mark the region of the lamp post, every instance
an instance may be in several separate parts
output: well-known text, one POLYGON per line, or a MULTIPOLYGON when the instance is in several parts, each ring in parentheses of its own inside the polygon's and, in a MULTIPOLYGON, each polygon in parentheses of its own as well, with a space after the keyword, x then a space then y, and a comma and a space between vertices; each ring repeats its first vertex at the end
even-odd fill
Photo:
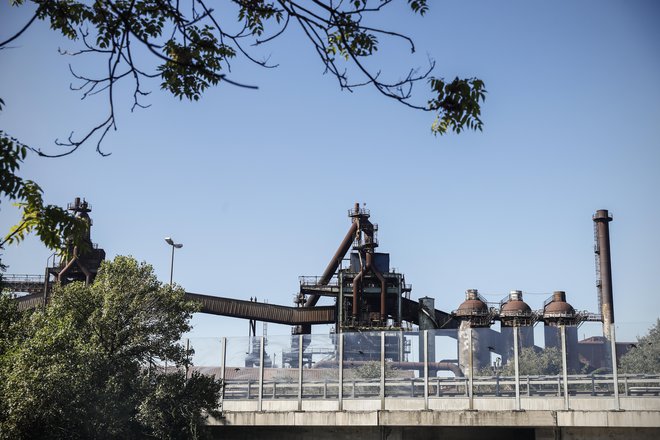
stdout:
POLYGON ((183 247, 183 243, 175 243, 171 237, 165 237, 165 242, 172 247, 171 260, 170 281, 170 286, 172 286, 173 280, 173 271, 174 257, 174 253, 175 249, 179 249, 183 247))

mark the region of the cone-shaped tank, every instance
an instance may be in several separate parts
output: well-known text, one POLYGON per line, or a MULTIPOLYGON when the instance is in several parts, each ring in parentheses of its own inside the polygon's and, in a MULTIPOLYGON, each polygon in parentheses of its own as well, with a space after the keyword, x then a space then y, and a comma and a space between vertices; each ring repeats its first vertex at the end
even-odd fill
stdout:
POLYGON ((554 326, 563 324, 568 325, 575 325, 577 322, 575 309, 570 304, 566 302, 566 295, 564 291, 555 291, 550 299, 545 302, 543 312, 543 319, 546 325, 554 326))
POLYGON ((533 314, 531 309, 528 304, 523 301, 522 296, 522 291, 517 290, 513 290, 506 299, 501 302, 500 311, 500 319, 503 326, 526 325, 531 325, 533 322, 533 314))
POLYGON ((491 322, 489 309, 485 301, 478 293, 478 289, 470 289, 466 291, 466 299, 452 314, 458 319, 469 322, 471 327, 488 327, 491 322))

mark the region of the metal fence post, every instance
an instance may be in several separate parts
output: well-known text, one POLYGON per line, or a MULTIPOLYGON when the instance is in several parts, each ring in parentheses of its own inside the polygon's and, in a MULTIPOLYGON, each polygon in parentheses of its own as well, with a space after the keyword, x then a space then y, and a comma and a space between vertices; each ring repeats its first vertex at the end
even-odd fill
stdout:
POLYGON ((227 338, 223 336, 221 344, 221 363, 220 378, 222 386, 221 391, 220 402, 222 406, 225 394, 226 380, 226 350, 227 338))
POLYGON ((561 338, 562 360, 563 384, 564 402, 565 406, 565 410, 570 410, 569 401, 568 381, 567 366, 567 351, 566 336, 565 325, 562 324, 560 328, 561 330, 561 338))
POLYGON ((380 384, 380 392, 381 410, 385 410, 385 332, 381 330, 381 336, 380 340, 381 350, 380 361, 381 365, 380 384))
POLYGON ((343 412, 343 368, 344 346, 344 332, 339 333, 339 361, 338 365, 339 369, 338 374, 338 410, 343 412))
POLYGON ((264 343, 264 336, 260 336, 260 351, 259 374, 259 379, 258 402, 258 411, 262 411, 263 405, 262 407, 263 401, 263 393, 264 371, 264 354, 265 350, 264 343))
POLYGON ((620 410, 619 388, 618 377, 618 371, 616 351, 615 326, 613 325, 610 327, 611 345, 612 370, 613 376, 614 396, 615 400, 615 410, 620 410))
POLYGON ((515 380, 515 388, 516 404, 516 408, 519 412, 521 409, 520 384, 519 367, 519 360, 518 337, 518 325, 514 324, 513 332, 514 352, 514 358, 515 380))
POLYGON ((424 394, 425 404, 424 409, 427 410, 429 409, 429 379, 428 356, 428 330, 424 330, 423 334, 424 346, 423 357, 424 355, 424 394))
POLYGON ((299 370, 298 379, 298 411, 302 411, 302 394, 303 394, 302 390, 303 384, 303 334, 299 334, 299 342, 298 365, 299 370))

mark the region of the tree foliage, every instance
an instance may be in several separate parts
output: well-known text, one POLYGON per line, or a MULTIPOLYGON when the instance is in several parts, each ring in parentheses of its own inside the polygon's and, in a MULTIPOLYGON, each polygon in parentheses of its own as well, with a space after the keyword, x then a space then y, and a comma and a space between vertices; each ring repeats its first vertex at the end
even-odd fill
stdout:
MULTIPOLYGON (((356 378, 367 379, 375 379, 381 377, 381 365, 380 361, 363 361, 358 364, 357 367, 352 370, 352 376, 356 378)), ((392 377, 396 377, 397 370, 392 366, 391 362, 385 362, 385 377, 388 378, 392 377)), ((349 365, 353 365, 352 361, 349 365)))
POLYGON ((183 332, 189 329, 188 321, 196 306, 186 301, 182 289, 159 283, 150 266, 128 257, 116 257, 114 261, 103 263, 94 283, 90 287, 78 282, 57 288, 48 309, 21 316, 6 298, 0 299, 0 311, 3 331, 0 338, 0 438, 14 439, 27 438, 141 438, 148 435, 163 438, 198 438, 205 413, 214 413, 221 385, 212 378, 196 374, 186 377, 185 369, 190 365, 189 353, 177 343, 183 332), (162 361, 174 366, 175 372, 163 372, 162 361))
MULTIPOLYGON (((47 21, 53 30, 78 43, 75 50, 64 52, 68 55, 94 57, 106 72, 100 76, 70 70, 78 82, 72 88, 81 92, 83 99, 103 92, 108 102, 108 112, 97 125, 80 135, 56 143, 67 148, 54 156, 67 155, 93 138, 98 152, 102 154, 101 143, 109 130, 116 129, 115 106, 117 85, 129 81, 133 92, 133 109, 146 106, 144 99, 150 92, 142 85, 153 77, 159 79, 161 88, 180 98, 198 100, 208 87, 223 83, 253 88, 231 77, 231 63, 246 60, 260 67, 271 68, 277 66, 261 56, 257 47, 271 44, 286 32, 296 28, 313 49, 324 71, 334 77, 341 89, 351 91, 359 87, 370 86, 386 97, 418 110, 431 112, 436 115, 431 131, 437 134, 468 129, 481 130, 480 108, 485 96, 484 83, 476 78, 456 78, 450 81, 431 75, 436 63, 431 59, 425 68, 411 67, 392 73, 377 55, 391 41, 403 41, 413 53, 416 49, 414 41, 406 35, 377 24, 386 10, 404 2, 392 0, 312 1, 288 0, 230 0, 210 2, 206 0, 112 0, 96 1, 70 0, 12 0, 14 6, 32 4, 34 13, 30 20, 10 37, 0 42, 0 49, 8 47, 38 20, 47 21), (431 98, 419 99, 412 91, 418 82, 430 87, 431 98)), ((424 15, 430 8, 428 0, 407 0, 407 7, 413 14, 424 15)), ((39 149, 39 154, 50 155, 39 149)))
POLYGON ((660 318, 649 330, 648 334, 638 338, 637 344, 629 351, 621 357, 620 362, 621 368, 624 373, 638 373, 647 374, 660 373, 660 318))
MULTIPOLYGON (((519 375, 556 375, 561 373, 562 369, 562 362, 560 350, 554 347, 550 347, 540 350, 533 347, 523 347, 519 352, 519 375)), ((512 357, 502 368, 502 374, 508 376, 513 376, 515 373, 514 361, 512 357)))

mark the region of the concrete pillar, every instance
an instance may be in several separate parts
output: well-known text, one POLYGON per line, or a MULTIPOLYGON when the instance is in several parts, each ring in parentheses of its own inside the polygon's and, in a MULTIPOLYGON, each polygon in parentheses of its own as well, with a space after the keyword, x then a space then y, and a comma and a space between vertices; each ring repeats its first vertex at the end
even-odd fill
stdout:
MULTIPOLYGON (((490 349, 489 351, 490 341, 487 329, 475 328, 472 334, 473 365, 476 372, 490 365, 490 349)), ((468 370, 470 349, 468 336, 471 329, 469 321, 461 321, 458 332, 458 354, 459 366, 466 376, 468 370)))

